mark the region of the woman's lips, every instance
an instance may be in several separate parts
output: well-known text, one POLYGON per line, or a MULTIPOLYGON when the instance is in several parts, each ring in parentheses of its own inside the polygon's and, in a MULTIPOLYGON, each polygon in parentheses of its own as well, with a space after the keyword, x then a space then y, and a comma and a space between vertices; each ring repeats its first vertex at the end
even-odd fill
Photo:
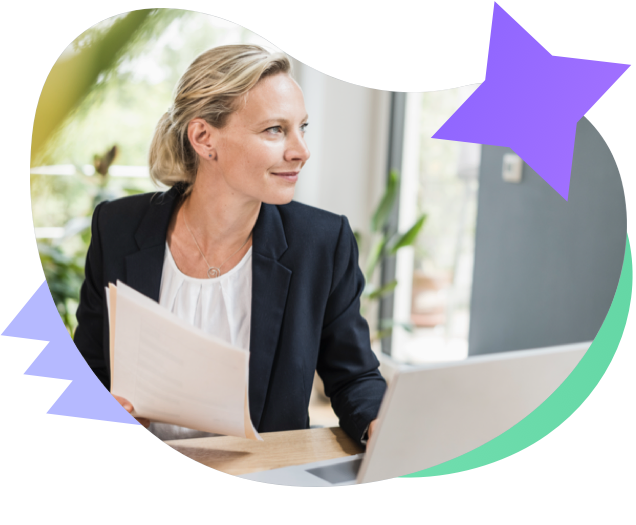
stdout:
POLYGON ((284 179, 289 182, 295 182, 297 181, 299 172, 295 171, 297 172, 277 172, 271 173, 274 175, 283 179, 284 179))

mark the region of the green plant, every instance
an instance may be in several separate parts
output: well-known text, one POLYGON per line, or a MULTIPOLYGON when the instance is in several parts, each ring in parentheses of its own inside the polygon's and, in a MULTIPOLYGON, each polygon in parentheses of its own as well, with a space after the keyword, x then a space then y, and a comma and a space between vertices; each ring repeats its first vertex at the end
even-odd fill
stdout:
POLYGON ((84 278, 84 261, 80 254, 70 256, 65 253, 60 246, 48 242, 41 241, 37 243, 41 262, 50 291, 59 313, 71 336, 76 325, 75 310, 79 297, 80 288, 84 278))
MULTIPOLYGON (((426 220, 426 214, 421 214, 412 226, 404 233, 397 232, 390 234, 389 229, 389 221, 397 199, 400 181, 397 170, 391 170, 386 190, 373 214, 370 227, 371 238, 367 244, 360 233, 355 234, 359 245, 370 244, 363 267, 366 284, 361 300, 361 312, 364 316, 373 302, 379 301, 393 292, 398 284, 396 279, 377 287, 374 283, 375 275, 381 262, 389 257, 395 256, 400 249, 412 245, 416 239, 426 220)), ((378 340, 390 335, 394 326, 399 325, 410 331, 413 327, 408 323, 397 323, 391 319, 381 319, 376 333, 372 335, 372 340, 378 340)))
MULTIPOLYGON (((64 235, 59 239, 46 241, 41 239, 37 244, 41 262, 50 291, 59 313, 70 334, 73 335, 76 324, 75 312, 79 299, 80 290, 84 277, 84 258, 90 242, 90 217, 81 218, 74 218, 67 222, 64 229, 64 235)), ((90 214, 95 206, 101 202, 118 196, 108 189, 109 175, 109 169, 117 154, 117 146, 114 146, 102 155, 94 155, 95 176, 89 177, 82 177, 87 193, 92 193, 92 205, 90 209, 90 214)))

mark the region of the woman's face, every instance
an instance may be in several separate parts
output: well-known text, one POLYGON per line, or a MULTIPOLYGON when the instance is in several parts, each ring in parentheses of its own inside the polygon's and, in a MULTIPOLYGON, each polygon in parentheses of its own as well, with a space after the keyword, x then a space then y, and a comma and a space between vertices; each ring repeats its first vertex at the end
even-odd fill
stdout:
POLYGON ((296 183, 301 169, 310 156, 304 137, 308 118, 301 89, 288 74, 277 74, 260 81, 247 95, 245 102, 231 115, 223 128, 214 130, 212 137, 213 156, 210 160, 214 165, 215 171, 223 178, 230 189, 253 199, 270 204, 286 204, 292 200, 296 183))

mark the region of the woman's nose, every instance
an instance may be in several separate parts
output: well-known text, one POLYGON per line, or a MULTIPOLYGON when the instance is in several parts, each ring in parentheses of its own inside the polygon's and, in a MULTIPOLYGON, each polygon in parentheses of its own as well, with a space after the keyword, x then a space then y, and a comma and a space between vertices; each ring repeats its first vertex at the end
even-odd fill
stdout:
POLYGON ((286 149, 285 154, 285 160, 289 162, 296 161, 296 162, 300 161, 303 163, 307 161, 310 156, 310 153, 304 138, 301 134, 294 137, 291 137, 286 149))

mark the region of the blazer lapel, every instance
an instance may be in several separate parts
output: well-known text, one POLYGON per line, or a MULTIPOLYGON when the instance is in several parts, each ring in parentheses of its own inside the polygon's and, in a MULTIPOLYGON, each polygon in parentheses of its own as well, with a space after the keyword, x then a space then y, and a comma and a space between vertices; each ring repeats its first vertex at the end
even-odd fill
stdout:
POLYGON ((288 248, 281 218, 276 206, 263 203, 253 232, 252 279, 252 300, 249 375, 249 400, 250 414, 253 424, 258 428, 267 396, 270 375, 277 346, 286 303, 292 271, 277 261, 288 248))
POLYGON ((167 192, 154 195, 148 209, 135 234, 135 239, 140 250, 126 257, 126 284, 155 301, 159 301, 159 298, 167 232, 174 207, 181 193, 181 185, 176 185, 167 192))
POLYGON ((147 248, 126 257, 126 266, 127 284, 140 293, 158 302, 159 300, 161 280, 163 268, 163 261, 165 254, 165 245, 159 245, 147 248))

